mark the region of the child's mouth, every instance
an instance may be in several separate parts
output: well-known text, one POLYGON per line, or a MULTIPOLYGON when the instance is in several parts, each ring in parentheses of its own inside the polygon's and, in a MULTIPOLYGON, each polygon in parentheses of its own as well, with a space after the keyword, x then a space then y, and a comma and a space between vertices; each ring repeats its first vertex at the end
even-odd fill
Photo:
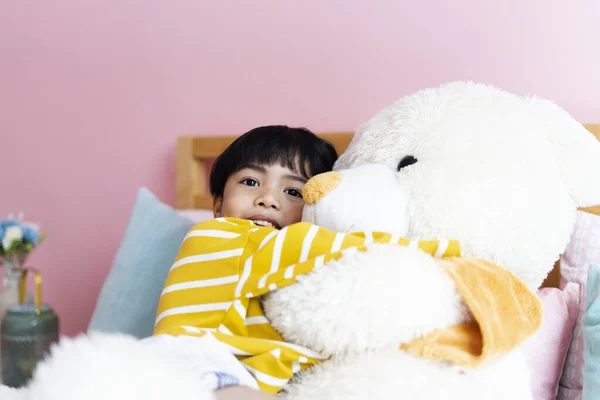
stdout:
POLYGON ((274 224, 270 223, 272 222, 257 220, 252 221, 257 225, 262 226, 274 227, 274 224))
POLYGON ((272 227, 280 230, 280 226, 278 222, 273 218, 267 216, 257 215, 258 216, 253 216, 247 219, 251 220, 254 223, 259 226, 268 227, 272 227))

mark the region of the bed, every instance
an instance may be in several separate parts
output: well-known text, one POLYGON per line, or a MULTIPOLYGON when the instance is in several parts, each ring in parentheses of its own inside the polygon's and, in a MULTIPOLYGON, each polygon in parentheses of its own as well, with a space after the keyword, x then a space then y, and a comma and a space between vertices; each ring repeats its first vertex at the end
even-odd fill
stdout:
MULTIPOLYGON (((235 140, 237 136, 216 136, 209 135, 205 136, 183 136, 178 138, 177 149, 176 196, 176 208, 182 210, 212 210, 212 200, 208 188, 208 178, 211 162, 235 140)), ((319 134, 319 136, 330 141, 339 154, 343 153, 352 139, 353 132, 332 132, 319 134)), ((558 261, 544 283, 543 287, 558 287, 560 279, 560 266, 558 261)), ((600 124, 588 124, 584 126, 600 140, 600 124)), ((600 205, 581 210, 589 213, 600 215, 600 205)))

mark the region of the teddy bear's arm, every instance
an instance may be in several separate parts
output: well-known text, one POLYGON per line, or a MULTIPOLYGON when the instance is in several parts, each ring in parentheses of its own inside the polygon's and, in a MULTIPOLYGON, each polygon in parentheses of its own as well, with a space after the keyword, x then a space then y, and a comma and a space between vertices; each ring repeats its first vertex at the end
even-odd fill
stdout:
POLYGON ((395 245, 373 244, 366 251, 344 255, 307 275, 298 278, 298 283, 276 291, 265 298, 264 303, 266 315, 274 326, 288 341, 312 348, 325 354, 335 354, 346 350, 355 351, 399 345, 436 329, 444 328, 460 323, 468 318, 468 314, 452 281, 437 263, 435 258, 417 249, 395 245))

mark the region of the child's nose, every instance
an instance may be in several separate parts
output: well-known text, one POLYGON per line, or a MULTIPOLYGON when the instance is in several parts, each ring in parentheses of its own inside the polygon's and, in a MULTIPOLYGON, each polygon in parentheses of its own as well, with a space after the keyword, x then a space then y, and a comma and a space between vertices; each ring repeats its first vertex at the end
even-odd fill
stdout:
POLYGON ((265 191, 259 195, 256 200, 256 205, 260 207, 279 209, 280 208, 280 204, 277 198, 274 194, 269 191, 265 191))

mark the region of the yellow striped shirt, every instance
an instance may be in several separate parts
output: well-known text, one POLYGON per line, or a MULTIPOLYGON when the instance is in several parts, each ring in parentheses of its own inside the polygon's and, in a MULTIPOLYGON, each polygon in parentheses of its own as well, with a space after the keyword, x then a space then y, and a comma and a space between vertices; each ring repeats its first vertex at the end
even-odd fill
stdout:
POLYGON ((228 218, 219 218, 198 224, 189 231, 170 270, 158 306, 154 335, 162 334, 203 336, 209 334, 228 346, 254 377, 263 391, 274 394, 285 386, 294 373, 322 361, 324 357, 308 348, 284 342, 279 333, 270 325, 261 308, 258 296, 294 283, 297 277, 340 257, 347 252, 362 251, 371 243, 388 243, 417 247, 430 254, 439 257, 461 256, 458 241, 424 241, 412 242, 407 238, 380 232, 365 232, 348 234, 336 233, 309 223, 297 223, 279 230, 268 227, 260 227, 247 220, 228 218))

